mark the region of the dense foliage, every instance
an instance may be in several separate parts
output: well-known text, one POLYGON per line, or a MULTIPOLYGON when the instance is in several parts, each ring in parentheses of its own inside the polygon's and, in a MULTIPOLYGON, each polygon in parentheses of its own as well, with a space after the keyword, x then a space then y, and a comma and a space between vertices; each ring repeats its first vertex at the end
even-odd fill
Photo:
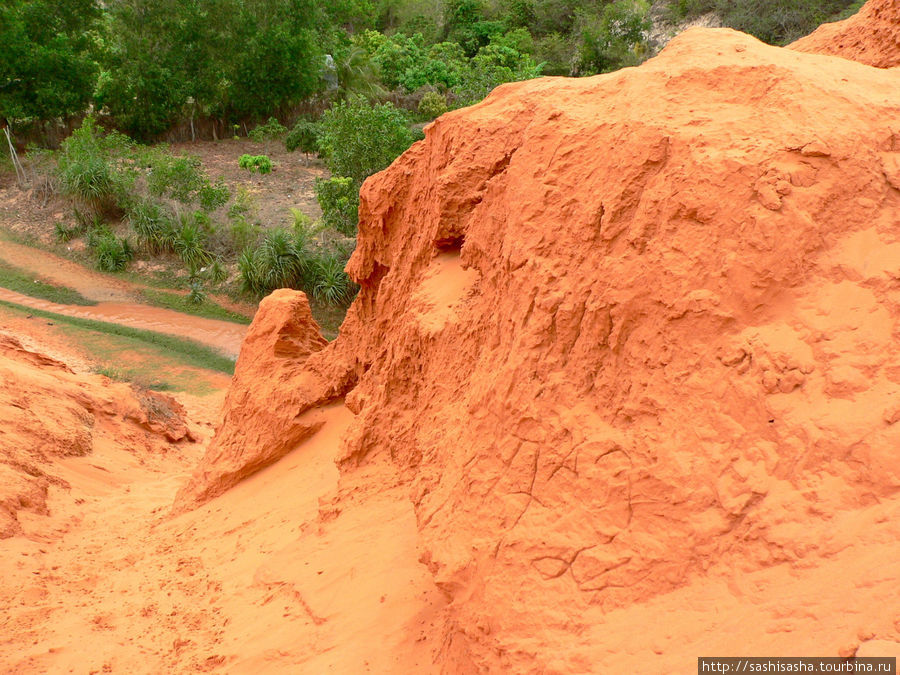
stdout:
MULTIPOLYGON (((414 97, 403 105, 415 113, 424 94, 433 94, 420 113, 430 117, 442 110, 436 95, 450 108, 477 102, 498 84, 541 75, 586 75, 636 64, 649 55, 650 0, 338 0, 324 4, 309 0, 84 0, 6 0, 0 7, 0 117, 19 125, 82 114, 92 102, 96 110, 110 115, 117 128, 140 140, 154 139, 176 125, 205 119, 218 121, 219 129, 277 117, 284 123, 298 104, 315 100, 318 109, 355 96, 383 102, 389 95, 414 97)), ((715 10, 727 24, 773 43, 786 43, 861 2, 857 0, 672 0, 668 11, 675 19, 715 10)), ((273 118, 262 133, 270 139, 287 131, 273 118)))
POLYGON ((47 120, 82 112, 91 100, 97 76, 95 33, 101 14, 100 5, 94 0, 4 0, 0 5, 0 119, 30 119, 47 120))

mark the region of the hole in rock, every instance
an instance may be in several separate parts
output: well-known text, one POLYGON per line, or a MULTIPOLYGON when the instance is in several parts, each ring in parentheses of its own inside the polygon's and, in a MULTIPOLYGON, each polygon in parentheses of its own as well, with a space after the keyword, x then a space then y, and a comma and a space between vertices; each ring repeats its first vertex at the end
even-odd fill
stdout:
POLYGON ((463 235, 442 238, 434 240, 434 245, 437 250, 441 252, 454 252, 459 253, 464 242, 465 236, 463 235))

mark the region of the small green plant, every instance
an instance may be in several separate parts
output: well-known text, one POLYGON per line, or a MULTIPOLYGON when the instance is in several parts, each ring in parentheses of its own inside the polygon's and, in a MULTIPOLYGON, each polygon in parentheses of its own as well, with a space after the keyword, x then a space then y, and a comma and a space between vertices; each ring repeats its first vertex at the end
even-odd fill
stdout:
POLYGON ((346 259, 336 253, 330 253, 315 259, 313 263, 309 283, 310 289, 313 296, 317 301, 334 305, 343 305, 351 300, 356 291, 356 287, 344 270, 346 259))
POLYGON ((191 275, 195 275, 200 268, 212 261, 212 256, 205 247, 207 236, 203 228, 191 214, 182 214, 180 228, 176 230, 173 245, 175 251, 186 265, 191 275))
POLYGON ((69 227, 63 222, 56 222, 54 226, 55 237, 58 242, 64 243, 69 241, 83 233, 83 229, 77 225, 69 227))
POLYGON ((230 197, 230 193, 224 182, 224 179, 220 177, 213 183, 208 183, 201 187, 198 193, 198 199, 200 206, 204 211, 211 212, 220 207, 225 205, 230 197))
POLYGON ((296 236, 300 236, 307 238, 312 234, 315 228, 313 220, 311 217, 299 209, 291 208, 290 210, 292 218, 292 230, 296 236))
POLYGON ((240 252, 256 245, 259 239, 261 231, 261 227, 248 221, 243 215, 239 215, 232 219, 230 229, 233 251, 240 252))
POLYGON ((267 122, 254 128, 249 134, 250 139, 255 142, 265 144, 266 148, 266 153, 268 153, 268 147, 271 142, 279 139, 287 133, 287 128, 278 122, 275 117, 270 117, 267 122))
POLYGON ((261 174, 269 174, 272 170, 272 162, 266 155, 252 156, 244 153, 239 159, 239 166, 251 172, 257 172, 261 174))
POLYGON ((228 210, 228 216, 233 219, 239 216, 248 216, 254 211, 255 205, 253 196, 245 186, 239 186, 235 195, 233 203, 228 210))
POLYGON ((418 106, 418 111, 425 117, 429 119, 434 119, 447 112, 449 108, 447 104, 446 97, 438 92, 434 91, 429 91, 424 94, 418 106))
POLYGON ((149 252, 154 255, 174 250, 175 230, 170 216, 166 210, 159 204, 150 200, 134 200, 128 210, 127 219, 137 237, 140 244, 149 252))
POLYGON ((352 178, 336 176, 328 179, 315 179, 315 193, 323 214, 323 221, 326 226, 331 227, 348 236, 355 236, 358 218, 359 193, 358 188, 352 178))
POLYGON ((123 270, 133 258, 133 251, 127 239, 117 237, 111 232, 107 230, 97 233, 89 232, 89 245, 93 250, 96 256, 97 266, 101 271, 114 272, 123 270))
POLYGON ((307 156, 318 152, 318 141, 320 130, 319 124, 308 120, 302 119, 297 122, 293 128, 285 137, 284 142, 286 149, 290 152, 297 150, 304 152, 307 156))
POLYGON ((188 295, 188 300, 193 304, 202 304, 206 299, 206 294, 203 288, 202 282, 198 279, 191 279, 190 288, 188 295))

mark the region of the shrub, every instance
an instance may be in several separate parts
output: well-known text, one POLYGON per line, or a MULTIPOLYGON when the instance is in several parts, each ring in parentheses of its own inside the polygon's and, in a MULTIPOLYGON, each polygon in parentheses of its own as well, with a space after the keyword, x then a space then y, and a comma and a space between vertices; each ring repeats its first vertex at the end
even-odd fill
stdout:
POLYGON ((328 179, 315 179, 315 191, 317 200, 323 212, 323 221, 326 226, 331 227, 348 236, 355 236, 358 219, 359 188, 350 177, 333 177, 328 179))
POLYGON ((259 250, 261 264, 265 282, 268 289, 287 287, 298 284, 306 270, 307 264, 303 249, 297 246, 290 232, 284 229, 278 228, 268 232, 264 238, 259 250))
POLYGON ((259 296, 281 287, 298 287, 307 266, 302 250, 298 248, 289 233, 283 229, 276 229, 268 232, 260 245, 256 248, 247 248, 241 254, 238 261, 238 266, 242 290, 251 294, 259 296))
POLYGON ((155 254, 174 250, 175 231, 170 217, 160 205, 149 200, 136 200, 130 205, 127 215, 127 220, 137 236, 139 241, 150 253, 155 254))
POLYGON ((368 176, 385 168, 412 144, 413 138, 406 115, 390 103, 371 105, 360 96, 346 101, 342 101, 324 113, 321 122, 321 134, 319 138, 319 148, 324 155, 329 169, 337 176, 348 176, 359 186, 368 176))
POLYGON ((192 275, 196 274, 198 269, 212 261, 212 256, 205 248, 207 236, 201 224, 189 214, 186 216, 182 216, 180 229, 176 230, 173 245, 174 249, 185 264, 192 275))
POLYGON ((272 162, 266 155, 252 156, 244 153, 239 159, 239 166, 251 172, 257 172, 261 174, 267 174, 271 172, 272 168, 272 162))
POLYGON ((445 96, 437 92, 431 91, 424 94, 418 106, 418 111, 429 119, 434 119, 448 111, 447 102, 445 96))
POLYGON ((241 186, 238 189, 233 202, 228 211, 229 218, 235 218, 239 216, 247 216, 251 214, 255 208, 254 199, 252 195, 246 187, 241 186))
POLYGON ((189 302, 196 304, 202 304, 206 299, 206 294, 203 289, 202 282, 198 279, 191 279, 188 297, 189 302))
POLYGON ((241 286, 241 290, 246 293, 251 295, 258 296, 265 294, 267 290, 261 263, 260 257, 258 253, 259 249, 248 247, 242 251, 238 259, 238 269, 241 286))
POLYGON ((249 132, 249 138, 255 142, 260 143, 267 143, 271 141, 276 140, 282 136, 287 132, 287 128, 278 122, 275 117, 269 117, 268 121, 264 124, 259 125, 249 132))
POLYGON ((96 256, 98 269, 109 272, 119 271, 124 269, 133 257, 133 252, 129 243, 126 239, 118 238, 110 231, 103 231, 91 237, 90 245, 96 256))
POLYGON ((179 156, 172 156, 159 147, 143 151, 142 161, 150 167, 147 176, 147 184, 150 194, 160 197, 165 196, 185 204, 196 202, 206 211, 211 211, 225 204, 230 196, 228 189, 221 177, 212 184, 203 168, 199 157, 187 154, 179 156))
POLYGON ((286 148, 290 153, 298 149, 308 155, 318 152, 318 147, 319 125, 312 121, 300 119, 294 127, 285 137, 284 142, 286 148))
POLYGON ((213 185, 207 181, 200 189, 198 193, 198 200, 201 207, 204 211, 210 212, 220 207, 225 205, 230 197, 230 193, 222 178, 220 176, 213 185))
POLYGON ((57 163, 57 172, 62 192, 76 200, 93 212, 99 214, 110 213, 126 200, 136 176, 118 161, 131 151, 131 142, 124 136, 115 132, 104 136, 90 115, 61 145, 57 163))
POLYGON ((239 215, 232 219, 230 230, 233 251, 240 252, 257 244, 261 230, 260 226, 249 222, 243 215, 239 215))
POLYGON ((320 302, 335 305, 348 303, 356 292, 356 286, 344 271, 346 259, 336 253, 327 253, 313 260, 308 287, 313 297, 320 302))

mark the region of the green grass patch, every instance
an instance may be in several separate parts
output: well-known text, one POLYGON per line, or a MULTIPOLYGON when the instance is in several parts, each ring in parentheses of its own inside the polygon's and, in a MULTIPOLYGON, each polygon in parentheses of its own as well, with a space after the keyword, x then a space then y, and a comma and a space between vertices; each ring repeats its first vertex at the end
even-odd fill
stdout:
POLYGON ((86 298, 75 290, 68 287, 53 284, 37 278, 23 270, 8 264, 0 259, 0 287, 22 294, 60 304, 89 306, 98 304, 86 298))
POLYGON ((144 289, 141 293, 142 299, 148 304, 184 313, 211 319, 223 320, 247 325, 251 323, 251 318, 229 310, 208 299, 200 303, 191 302, 188 296, 160 290, 144 289))
POLYGON ((14 303, 0 300, 0 306, 21 310, 26 310, 28 314, 53 321, 61 325, 69 326, 99 333, 128 339, 157 348, 166 354, 189 366, 225 373, 231 375, 234 371, 234 361, 211 348, 190 340, 116 324, 75 317, 71 317, 47 311, 23 307, 14 303))

